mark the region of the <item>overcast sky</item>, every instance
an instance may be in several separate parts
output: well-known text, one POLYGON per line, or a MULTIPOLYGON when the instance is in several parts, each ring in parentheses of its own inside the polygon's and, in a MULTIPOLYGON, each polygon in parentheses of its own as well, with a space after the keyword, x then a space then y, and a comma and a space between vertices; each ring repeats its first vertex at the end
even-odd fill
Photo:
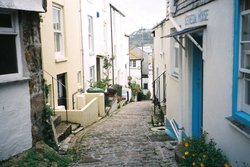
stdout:
POLYGON ((165 10, 165 4, 166 0, 111 0, 111 3, 126 16, 126 26, 127 24, 126 32, 129 34, 141 28, 153 28, 156 24, 161 22, 164 19, 166 11, 165 10))

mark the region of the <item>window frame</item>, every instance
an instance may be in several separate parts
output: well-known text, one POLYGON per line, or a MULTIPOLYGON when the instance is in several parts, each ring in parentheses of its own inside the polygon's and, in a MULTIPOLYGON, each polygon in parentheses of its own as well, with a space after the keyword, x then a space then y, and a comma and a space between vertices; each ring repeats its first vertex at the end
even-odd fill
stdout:
POLYGON ((52 8, 52 17, 53 31, 54 41, 54 45, 55 59, 60 59, 65 58, 64 49, 64 26, 63 19, 64 21, 63 12, 63 7, 59 5, 53 3, 52 8), (60 19, 59 17, 60 30, 55 29, 54 26, 54 10, 55 10, 59 11, 59 15, 60 19), (56 44, 55 35, 56 33, 60 35, 60 40, 59 38, 60 46, 60 51, 56 51, 56 44))
POLYGON ((93 16, 89 15, 87 16, 88 20, 88 42, 90 55, 94 55, 92 54, 94 51, 94 33, 93 16))
POLYGON ((180 74, 179 75, 180 71, 180 62, 181 50, 180 45, 175 39, 171 39, 171 67, 170 65, 171 69, 171 75, 176 78, 178 79, 180 74))
POLYGON ((240 104, 241 106, 241 101, 243 100, 241 96, 239 96, 239 92, 241 95, 241 84, 243 83, 240 83, 242 78, 240 70, 241 71, 242 70, 240 65, 241 59, 241 27, 242 29, 241 20, 242 20, 241 17, 242 17, 240 8, 241 6, 241 2, 244 2, 240 0, 233 0, 235 1, 234 6, 234 38, 233 45, 234 43, 233 60, 233 82, 232 101, 232 116, 239 121, 250 127, 250 115, 242 110, 240 104))
POLYGON ((6 74, 0 75, 0 81, 5 82, 9 80, 14 80, 22 78, 23 73, 22 62, 21 46, 20 37, 19 24, 18 15, 16 11, 6 10, 1 8, 0 13, 5 14, 9 14, 11 17, 11 21, 12 27, 10 28, 0 27, 0 34, 8 35, 13 36, 15 36, 15 42, 16 54, 17 68, 17 72, 15 73, 6 74))
POLYGON ((95 76, 95 65, 91 66, 89 68, 89 77, 90 81, 95 82, 96 81, 95 76))

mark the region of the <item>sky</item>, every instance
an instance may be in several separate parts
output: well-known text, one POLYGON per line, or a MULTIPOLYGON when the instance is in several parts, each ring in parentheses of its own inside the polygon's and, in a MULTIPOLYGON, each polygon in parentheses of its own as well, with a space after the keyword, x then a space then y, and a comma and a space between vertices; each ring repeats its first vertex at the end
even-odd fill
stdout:
POLYGON ((119 10, 125 15, 126 27, 126 32, 127 34, 131 34, 132 32, 136 31, 141 28, 153 28, 156 24, 161 22, 164 18, 166 13, 165 8, 165 6, 166 0, 111 0, 111 3, 119 10))

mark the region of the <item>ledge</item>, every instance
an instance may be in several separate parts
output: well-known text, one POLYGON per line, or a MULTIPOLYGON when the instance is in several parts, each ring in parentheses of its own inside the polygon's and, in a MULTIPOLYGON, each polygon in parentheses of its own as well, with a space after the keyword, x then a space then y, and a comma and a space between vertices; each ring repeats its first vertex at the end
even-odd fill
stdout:
POLYGON ((65 62, 69 60, 65 57, 62 58, 59 58, 55 59, 55 62, 58 63, 65 62))
POLYGON ((226 117, 226 119, 227 119, 230 126, 234 128, 242 134, 249 139, 250 139, 250 127, 240 122, 236 119, 232 117, 226 117))
POLYGON ((30 80, 30 78, 24 77, 10 77, 12 78, 1 79, 0 84, 1 86, 1 84, 5 84, 13 82, 21 82, 30 80))

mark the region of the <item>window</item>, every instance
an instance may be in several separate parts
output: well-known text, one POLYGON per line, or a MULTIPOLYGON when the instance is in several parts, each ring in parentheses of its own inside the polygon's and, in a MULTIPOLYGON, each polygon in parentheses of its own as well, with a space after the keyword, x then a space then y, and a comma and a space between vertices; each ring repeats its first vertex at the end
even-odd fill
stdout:
POLYGON ((136 60, 130 60, 130 67, 136 67, 136 60))
POLYGON ((22 70, 21 63, 20 40, 19 35, 18 20, 16 13, 5 10, 4 11, 0 11, 0 59, 0 78, 12 77, 17 76, 21 76, 21 68, 22 70))
POLYGON ((241 77, 240 76, 239 83, 239 91, 239 95, 241 100, 241 104, 239 105, 241 110, 249 114, 250 114, 250 4, 247 0, 243 0, 241 4, 241 21, 240 48, 240 53, 239 57, 240 63, 239 69, 241 77))
POLYGON ((235 21, 234 26, 235 30, 234 39, 234 65, 233 86, 233 117, 242 122, 250 125, 250 2, 247 0, 236 0, 235 7, 235 21))
POLYGON ((171 65, 172 69, 171 72, 172 70, 172 75, 178 77, 179 73, 179 67, 180 51, 179 44, 175 41, 173 41, 173 46, 172 57, 172 61, 171 59, 172 64, 171 65))
POLYGON ((90 69, 90 80, 93 82, 95 82, 95 66, 91 66, 90 69))
POLYGON ((53 22, 54 38, 54 44, 55 58, 57 59, 62 58, 64 57, 63 48, 63 27, 62 20, 63 22, 62 13, 62 9, 61 7, 57 5, 53 5, 53 22))
POLYGON ((92 16, 88 16, 88 38, 89 50, 90 52, 94 52, 94 44, 93 29, 93 17, 92 16))
POLYGON ((107 52, 108 45, 107 47, 108 43, 107 38, 107 24, 105 21, 103 24, 103 37, 104 41, 103 39, 104 45, 104 51, 107 52))

